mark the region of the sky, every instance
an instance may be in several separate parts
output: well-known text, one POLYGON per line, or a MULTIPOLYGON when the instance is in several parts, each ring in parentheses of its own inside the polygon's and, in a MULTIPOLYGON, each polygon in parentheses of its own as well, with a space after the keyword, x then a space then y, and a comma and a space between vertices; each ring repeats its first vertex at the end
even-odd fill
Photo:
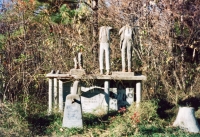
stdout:
POLYGON ((1 13, 4 7, 3 5, 5 5, 7 3, 11 2, 11 0, 0 0, 0 13, 1 13))

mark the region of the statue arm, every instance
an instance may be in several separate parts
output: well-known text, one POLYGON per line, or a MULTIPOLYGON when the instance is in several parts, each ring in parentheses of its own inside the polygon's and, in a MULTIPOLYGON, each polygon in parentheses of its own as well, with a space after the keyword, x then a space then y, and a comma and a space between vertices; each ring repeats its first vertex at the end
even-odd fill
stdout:
POLYGON ((119 35, 121 35, 124 30, 124 27, 122 27, 119 31, 119 35))
POLYGON ((99 36, 99 42, 101 39, 101 35, 102 27, 100 27, 99 36))
POLYGON ((135 34, 136 36, 135 30, 136 29, 132 28, 132 38, 134 41, 135 34))
POLYGON ((119 35, 121 35, 120 40, 120 49, 122 49, 123 39, 124 36, 122 34, 124 30, 124 27, 122 27, 119 32, 119 35))
POLYGON ((107 34, 107 37, 110 42, 110 30, 113 28, 108 26, 107 29, 108 29, 107 32, 108 36, 107 34))

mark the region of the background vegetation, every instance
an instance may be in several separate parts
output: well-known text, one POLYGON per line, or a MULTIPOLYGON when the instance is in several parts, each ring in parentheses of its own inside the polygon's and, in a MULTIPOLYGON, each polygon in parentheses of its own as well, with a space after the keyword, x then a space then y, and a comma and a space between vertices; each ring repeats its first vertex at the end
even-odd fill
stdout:
MULTIPOLYGON (((152 106, 157 112, 158 116, 153 113, 153 122, 149 128, 145 127, 142 131, 143 126, 148 124, 143 123, 135 126, 122 117, 127 114, 120 115, 120 122, 130 123, 125 132, 129 135, 134 133, 140 135, 152 132, 160 133, 162 130, 162 135, 167 132, 172 133, 171 129, 165 128, 166 124, 155 125, 157 118, 164 118, 171 121, 175 115, 176 106, 181 105, 193 106, 197 111, 200 103, 200 93, 199 95, 200 80, 200 4, 199 0, 156 0, 152 1, 148 0, 143 1, 133 0, 87 0, 83 1, 69 0, 60 1, 28 0, 14 0, 11 2, 6 2, 1 9, 0 16, 0 49, 1 59, 0 72, 0 88, 1 98, 5 101, 1 106, 1 128, 2 134, 6 134, 20 136, 20 134, 29 135, 54 135, 54 131, 61 131, 58 133, 69 132, 61 128, 61 116, 57 114, 50 116, 46 116, 48 91, 48 84, 44 74, 49 73, 52 69, 59 70, 64 73, 69 71, 73 66, 73 58, 76 53, 79 46, 83 46, 84 66, 87 72, 94 73, 99 73, 98 67, 98 26, 107 25, 114 27, 111 33, 111 65, 112 71, 121 71, 121 61, 118 30, 129 21, 135 29, 136 33, 133 55, 133 70, 137 73, 141 73, 147 76, 147 80, 143 83, 143 100, 157 100, 157 103, 152 106)), ((117 131, 124 128, 119 127, 113 128, 118 124, 112 125, 118 121, 118 115, 115 122, 108 121, 97 120, 99 130, 87 128, 88 133, 99 135, 103 133, 106 135, 126 135, 117 131), (107 128, 108 130, 104 133, 107 128)), ((84 134, 86 131, 75 129, 68 134, 84 134)), ((92 118, 92 116, 86 116, 86 118, 92 118)), ((130 114, 136 113, 132 111, 130 114)), ((179 130, 175 133, 179 134, 179 130)))

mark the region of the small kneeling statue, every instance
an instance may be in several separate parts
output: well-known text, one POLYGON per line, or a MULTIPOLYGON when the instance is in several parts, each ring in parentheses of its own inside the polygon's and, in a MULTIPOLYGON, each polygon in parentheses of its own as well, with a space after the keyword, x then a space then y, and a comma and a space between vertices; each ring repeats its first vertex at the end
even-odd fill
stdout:
POLYGON ((79 52, 75 54, 74 61, 74 68, 76 69, 80 68, 78 69, 83 69, 83 57, 82 56, 83 46, 81 45, 77 47, 78 51, 79 52))

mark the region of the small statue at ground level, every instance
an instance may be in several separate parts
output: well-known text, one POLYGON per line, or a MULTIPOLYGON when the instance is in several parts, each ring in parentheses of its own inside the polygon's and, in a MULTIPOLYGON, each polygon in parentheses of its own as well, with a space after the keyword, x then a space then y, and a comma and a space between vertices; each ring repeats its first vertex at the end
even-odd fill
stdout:
POLYGON ((126 65, 125 58, 126 51, 127 49, 127 53, 128 67, 128 72, 131 72, 131 67, 132 67, 131 63, 132 57, 132 49, 134 37, 134 31, 132 27, 131 28, 130 24, 127 24, 121 28, 119 32, 119 35, 121 35, 120 44, 121 51, 122 61, 122 72, 126 72, 126 68, 125 70, 126 65))
POLYGON ((110 47, 109 43, 110 39, 110 30, 113 28, 108 26, 103 26, 101 27, 100 28, 99 36, 100 46, 100 54, 99 58, 100 68, 100 74, 103 74, 103 68, 104 70, 103 61, 103 54, 105 50, 105 54, 106 68, 106 75, 109 75, 110 73, 110 47))

